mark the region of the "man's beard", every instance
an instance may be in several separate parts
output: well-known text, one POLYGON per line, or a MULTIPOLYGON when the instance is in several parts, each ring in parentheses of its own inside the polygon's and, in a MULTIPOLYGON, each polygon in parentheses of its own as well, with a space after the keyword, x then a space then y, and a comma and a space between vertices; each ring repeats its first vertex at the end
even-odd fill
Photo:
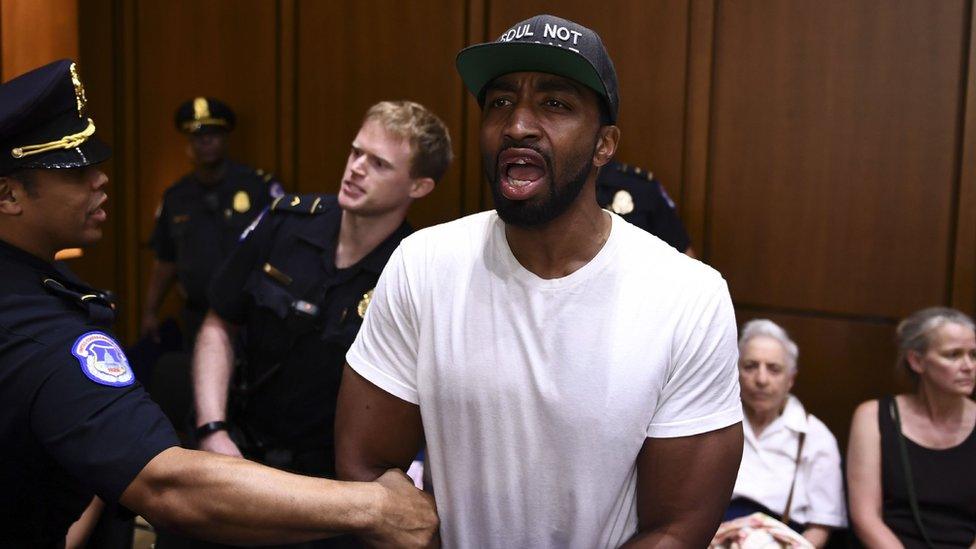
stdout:
POLYGON ((556 183, 556 176, 551 157, 537 147, 522 143, 511 143, 502 147, 498 154, 508 148, 529 148, 539 153, 545 161, 549 177, 548 186, 548 196, 540 199, 512 200, 503 195, 500 190, 502 173, 498 168, 497 154, 493 164, 484 161, 485 176, 490 186, 496 211, 500 218, 507 224, 522 227, 538 227, 549 223, 566 212, 579 195, 593 166, 592 154, 570 159, 566 170, 573 174, 562 186, 556 183))

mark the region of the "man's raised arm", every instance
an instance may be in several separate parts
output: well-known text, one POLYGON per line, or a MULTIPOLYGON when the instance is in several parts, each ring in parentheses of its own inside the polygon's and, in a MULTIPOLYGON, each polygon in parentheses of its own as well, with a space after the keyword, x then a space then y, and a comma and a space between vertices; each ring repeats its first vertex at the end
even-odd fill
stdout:
POLYGON ((346 364, 337 404, 335 435, 337 476, 344 480, 372 481, 389 469, 395 467, 405 471, 423 445, 424 436, 419 407, 392 395, 368 381, 346 364))

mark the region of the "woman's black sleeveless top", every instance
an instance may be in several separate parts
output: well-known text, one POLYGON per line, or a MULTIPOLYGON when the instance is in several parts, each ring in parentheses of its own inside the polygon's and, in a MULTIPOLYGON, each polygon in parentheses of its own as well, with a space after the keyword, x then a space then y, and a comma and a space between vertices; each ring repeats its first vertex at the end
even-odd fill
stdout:
MULTIPOLYGON (((905 439, 917 499, 923 524, 932 543, 938 548, 969 547, 976 537, 976 428, 964 441, 955 447, 942 450, 929 449, 905 439)), ((890 411, 892 396, 887 396, 879 400, 879 423, 882 457, 883 520, 908 549, 926 547, 912 514, 897 438, 899 433, 890 411)))

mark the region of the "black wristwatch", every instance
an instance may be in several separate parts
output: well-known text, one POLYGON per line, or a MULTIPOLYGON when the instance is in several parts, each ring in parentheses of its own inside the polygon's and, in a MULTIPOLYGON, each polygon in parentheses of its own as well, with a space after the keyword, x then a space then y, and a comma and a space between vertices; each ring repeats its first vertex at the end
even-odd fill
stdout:
POLYGON ((213 421, 199 426, 195 430, 195 435, 198 440, 218 431, 226 431, 228 427, 227 421, 213 421))

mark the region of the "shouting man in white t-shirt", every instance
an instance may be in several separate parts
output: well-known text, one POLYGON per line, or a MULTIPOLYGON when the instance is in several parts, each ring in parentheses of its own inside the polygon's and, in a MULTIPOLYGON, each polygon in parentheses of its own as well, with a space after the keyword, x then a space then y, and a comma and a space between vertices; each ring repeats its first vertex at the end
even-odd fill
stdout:
POLYGON ((418 232, 403 240, 382 274, 357 339, 349 353, 339 399, 336 432, 337 469, 345 479, 371 480, 391 466, 405 468, 425 442, 445 547, 702 547, 708 544, 729 501, 742 450, 735 319, 726 284, 716 271, 679 253, 665 243, 599 207, 594 192, 598 170, 610 161, 619 143, 617 82, 613 64, 596 32, 558 17, 540 15, 514 25, 495 42, 468 47, 456 59, 463 82, 482 105, 481 150, 496 209, 418 232))

